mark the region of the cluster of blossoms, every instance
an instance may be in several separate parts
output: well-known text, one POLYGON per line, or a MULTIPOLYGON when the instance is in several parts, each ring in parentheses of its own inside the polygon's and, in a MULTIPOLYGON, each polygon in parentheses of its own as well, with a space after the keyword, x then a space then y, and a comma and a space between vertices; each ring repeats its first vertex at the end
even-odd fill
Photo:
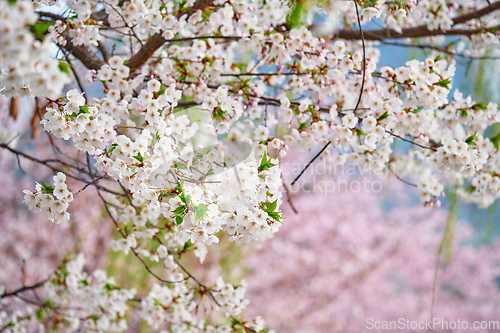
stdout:
POLYGON ((45 308, 39 308, 36 312, 29 308, 14 312, 10 316, 5 312, 0 312, 0 325, 8 332, 25 332, 25 326, 44 331, 47 321, 51 323, 53 329, 60 329, 64 328, 69 332, 75 332, 81 330, 88 332, 104 331, 111 332, 120 332, 125 330, 127 326, 124 316, 128 308, 127 304, 136 294, 136 289, 121 289, 116 286, 113 278, 109 278, 103 270, 96 270, 91 278, 83 270, 85 259, 81 253, 73 261, 65 260, 43 285, 44 291, 46 297, 45 308), (57 310, 58 316, 52 317, 49 310, 57 310))
MULTIPOLYGON (((134 205, 144 208, 139 210, 129 204, 114 206, 115 218, 123 224, 132 221, 137 229, 127 237, 114 243, 114 248, 126 251, 137 246, 136 237, 151 237, 158 232, 143 230, 148 220, 153 226, 158 223, 160 215, 170 220, 175 220, 180 232, 180 242, 200 243, 200 254, 203 247, 219 241, 215 234, 222 229, 226 230, 234 241, 248 241, 262 239, 277 231, 280 218, 279 212, 281 179, 277 161, 269 158, 266 152, 267 147, 259 143, 255 147, 255 161, 235 165, 247 158, 251 151, 251 146, 245 142, 221 144, 194 150, 192 139, 198 131, 216 132, 211 119, 201 112, 198 116, 206 118, 192 123, 187 114, 171 113, 181 95, 172 84, 160 93, 161 85, 158 80, 151 80, 139 96, 131 99, 127 111, 145 120, 149 125, 145 128, 135 127, 142 132, 136 136, 117 135, 113 114, 115 97, 110 89, 107 98, 95 101, 97 106, 85 106, 85 98, 74 90, 70 91, 64 99, 65 105, 58 101, 59 111, 48 107, 43 123, 46 130, 63 139, 72 138, 77 148, 95 155, 97 170, 104 171, 128 189, 135 200, 134 205), (160 117, 160 113, 171 115, 165 118, 160 117)), ((228 113, 234 110, 233 104, 225 105, 227 90, 218 88, 218 93, 224 100, 222 106, 228 113)))
POLYGON ((126 303, 135 297, 136 289, 121 289, 116 286, 113 278, 109 278, 104 271, 98 270, 93 273, 93 277, 87 275, 83 270, 85 259, 81 253, 74 260, 62 263, 58 270, 51 276, 44 286, 45 295, 51 302, 51 307, 60 308, 70 307, 64 313, 65 325, 69 331, 77 331, 80 327, 86 331, 101 331, 120 332, 128 327, 124 318, 128 307, 126 303), (76 305, 76 310, 69 310, 76 305), (82 324, 82 317, 86 319, 82 324))
MULTIPOLYGON (((210 325, 205 325, 203 321, 197 322, 194 313, 197 306, 194 300, 196 293, 201 294, 206 293, 209 291, 202 286, 198 290, 194 290, 183 283, 175 283, 172 288, 155 284, 152 288, 148 296, 141 301, 141 318, 147 322, 150 326, 156 329, 164 325, 166 320, 172 332, 184 331, 188 323, 200 329, 204 329, 208 332, 219 333, 225 333, 233 331, 230 325, 217 325, 217 327, 210 325)), ((248 300, 244 299, 245 289, 244 285, 240 286, 235 286, 225 283, 220 276, 216 285, 217 290, 210 291, 217 303, 226 314, 233 316, 240 314, 242 310, 247 306, 248 300)), ((178 279, 182 282, 182 274, 170 274, 171 278, 178 279)), ((256 319, 256 323, 260 322, 263 323, 262 319, 256 319)), ((259 330, 263 330, 262 326, 259 330)))
POLYGON ((66 175, 60 172, 55 176, 53 177, 54 181, 54 185, 48 185, 43 182, 36 184, 36 192, 34 193, 28 190, 23 191, 25 194, 24 201, 30 209, 35 211, 37 213, 42 213, 45 218, 49 219, 53 222, 56 221, 59 223, 62 221, 67 221, 70 219, 70 215, 67 210, 69 203, 73 201, 73 194, 68 189, 66 183, 66 175))
MULTIPOLYGON (((361 18, 363 22, 369 21, 373 18, 377 18, 384 28, 391 29, 398 34, 403 34, 403 30, 409 28, 424 27, 432 32, 456 29, 477 29, 481 24, 473 20, 457 20, 456 18, 476 9, 488 6, 489 2, 485 0, 472 1, 468 0, 457 0, 449 2, 442 0, 425 0, 423 1, 409 1, 401 2, 377 1, 374 6, 367 5, 361 12, 361 18)), ((482 55, 491 45, 500 43, 499 36, 495 29, 486 29, 484 33, 467 38, 456 44, 455 49, 451 48, 450 52, 457 54, 472 55, 482 55), (470 45, 469 49, 464 50, 466 43, 470 45)), ((354 23, 357 19, 356 12, 352 5, 348 3, 340 3, 336 6, 346 17, 349 23, 354 23)), ((490 27, 498 25, 500 18, 497 12, 486 13, 482 18, 490 27)), ((445 42, 444 36, 433 32, 429 37, 425 37, 423 41, 436 42, 445 42)))
POLYGON ((116 123, 114 118, 104 113, 100 113, 97 107, 90 106, 86 106, 84 97, 75 90, 71 90, 66 95, 65 101, 68 102, 63 106, 58 103, 59 109, 47 108, 47 111, 42 122, 45 130, 52 133, 57 137, 67 140, 72 138, 77 148, 85 152, 94 153, 97 149, 101 149, 105 148, 108 142, 116 139, 116 133, 113 127, 116 123))
MULTIPOLYGON (((4 311, 0 312, 0 323, 7 332, 23 332, 25 327, 37 328, 42 330, 47 327, 68 332, 123 332, 129 327, 125 319, 129 313, 133 302, 139 302, 141 306, 140 317, 154 329, 171 332, 185 332, 193 328, 203 331, 215 333, 232 333, 235 326, 222 323, 215 326, 197 318, 197 309, 202 296, 210 293, 227 316, 236 316, 248 305, 248 300, 244 299, 245 283, 236 286, 226 283, 219 277, 214 287, 189 284, 180 272, 176 271, 177 267, 172 256, 168 256, 165 261, 171 263, 164 277, 172 280, 172 286, 154 284, 148 295, 141 298, 135 288, 129 289, 120 288, 113 277, 108 277, 104 271, 96 269, 90 277, 84 270, 85 260, 83 254, 79 254, 73 260, 65 259, 43 285, 46 308, 41 308, 35 312, 29 308, 8 314, 4 311), (55 317, 50 310, 57 310, 55 317)), ((254 320, 238 323, 247 329, 259 332, 263 329, 264 321, 259 316, 254 320)), ((0 286, 0 296, 4 295, 6 287, 0 286)))
POLYGON ((51 52, 50 48, 52 41, 51 37, 38 36, 31 33, 29 27, 39 28, 38 15, 34 12, 32 3, 27 1, 20 1, 12 5, 5 1, 0 1, 0 87, 3 88, 2 94, 8 96, 42 96, 53 97, 58 95, 66 84, 72 80, 59 69, 59 61, 51 57, 51 52))

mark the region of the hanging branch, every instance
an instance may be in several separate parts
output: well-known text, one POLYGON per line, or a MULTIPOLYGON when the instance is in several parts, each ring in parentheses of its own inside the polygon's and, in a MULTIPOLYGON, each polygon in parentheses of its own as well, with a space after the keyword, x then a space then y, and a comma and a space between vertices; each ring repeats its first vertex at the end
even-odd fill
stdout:
MULTIPOLYGON (((363 63, 362 80, 361 87, 357 102, 353 112, 356 113, 361 102, 362 97, 364 90, 364 86, 366 75, 366 52, 364 36, 359 13, 358 5, 356 1, 357 0, 353 0, 355 5, 360 34, 362 43, 363 59, 363 63)), ((309 161, 305 167, 300 173, 293 181, 291 184, 293 186, 302 175, 309 167, 328 147, 332 143, 329 141, 320 151, 319 153, 314 156, 312 160, 309 161)))

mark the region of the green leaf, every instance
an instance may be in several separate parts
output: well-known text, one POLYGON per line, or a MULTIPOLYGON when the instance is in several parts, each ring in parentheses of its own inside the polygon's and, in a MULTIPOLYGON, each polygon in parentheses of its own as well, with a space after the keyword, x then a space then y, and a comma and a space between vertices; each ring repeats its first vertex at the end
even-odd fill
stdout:
POLYGON ((267 157, 267 153, 265 153, 262 158, 261 163, 258 169, 259 172, 266 170, 268 170, 276 165, 277 164, 272 163, 267 157))
POLYGON ((164 94, 167 88, 167 86, 163 84, 161 84, 159 91, 157 93, 158 96, 160 96, 164 94))
POLYGON ((152 144, 153 146, 159 141, 160 137, 159 133, 158 131, 155 135, 155 137, 153 139, 152 144))
POLYGON ((477 146, 477 145, 474 141, 477 136, 477 130, 473 135, 469 136, 465 141, 466 143, 470 145, 477 146))
POLYGON ((73 112, 74 113, 65 115, 65 119, 71 118, 75 118, 79 115, 77 113, 73 112))
POLYGON ((106 291, 111 291, 115 288, 113 284, 109 283, 107 283, 104 287, 104 289, 108 290, 106 291))
POLYGON ((87 106, 83 105, 85 106, 80 106, 79 108, 79 112, 81 113, 90 114, 89 109, 88 111, 88 106, 87 106))
POLYGON ((477 111, 478 110, 487 110, 487 106, 483 103, 485 102, 481 102, 479 103, 478 103, 473 106, 472 105, 473 110, 477 111))
POLYGON ((277 207, 277 203, 278 199, 276 199, 268 208, 268 212, 274 212, 277 207))
POLYGON ((107 152, 108 156, 112 154, 112 153, 116 148, 116 147, 120 145, 117 143, 113 143, 110 147, 107 152))
POLYGON ((41 180, 42 188, 43 186, 42 193, 47 194, 53 194, 54 189, 52 185, 48 185, 42 181, 41 180))
POLYGON ((260 169, 261 169, 266 165, 267 161, 267 155, 265 152, 262 158, 260 166, 259 165, 259 171, 261 171, 260 169))
POLYGON ((60 60, 59 61, 59 67, 60 71, 64 73, 69 76, 71 76, 70 70, 70 66, 67 62, 60 60))
POLYGON ((12 6, 16 4, 17 2, 17 0, 7 0, 8 3, 10 3, 8 4, 12 6))
POLYGON ((354 129, 358 138, 362 135, 364 135, 364 132, 359 128, 355 127, 354 129))
POLYGON ((126 234, 130 234, 132 232, 134 225, 133 223, 128 223, 124 228, 125 235, 126 234))
POLYGON ((187 169, 185 163, 175 162, 173 164, 174 168, 179 169, 183 169, 183 170, 187 169))
POLYGON ((43 318, 44 312, 43 308, 39 308, 38 310, 37 308, 36 315, 36 316, 38 320, 42 320, 43 318))
POLYGON ((144 159, 144 158, 139 151, 138 155, 133 156, 133 158, 134 158, 140 162, 141 163, 143 163, 144 159))
POLYGON ((269 215, 269 216, 275 220, 281 223, 281 216, 279 212, 271 212, 267 214, 269 215))
POLYGON ((271 203, 269 202, 262 202, 262 205, 266 208, 264 209, 267 213, 271 213, 274 212, 277 207, 277 203, 278 199, 275 200, 275 201, 271 203))
POLYGON ((500 146, 500 131, 499 133, 492 137, 491 138, 490 140, 498 151, 499 148, 500 146))
POLYGON ((440 86, 449 90, 450 90, 450 87, 447 85, 451 84, 451 79, 449 78, 442 80, 436 83, 436 85, 440 86))
POLYGON ((186 251, 187 250, 195 244, 193 243, 192 243, 188 241, 188 242, 185 243, 183 249, 183 251, 186 251))
POLYGON ((183 191, 184 180, 180 180, 178 184, 176 189, 180 192, 182 193, 183 191))
POLYGON ((48 22, 38 21, 37 22, 30 26, 29 29, 35 36, 38 40, 43 40, 45 35, 48 31, 50 26, 51 26, 55 23, 51 22, 48 22))
POLYGON ((197 206, 194 206, 193 209, 194 213, 195 211, 195 222, 200 220, 206 217, 206 213, 208 210, 207 206, 205 204, 201 204, 197 206))
POLYGON ((298 27, 300 27, 303 23, 303 17, 305 10, 305 6, 299 1, 294 1, 292 10, 288 16, 287 19, 287 25, 293 28, 298 27))
POLYGON ((389 115, 387 110, 385 113, 378 118, 378 121, 381 121, 387 118, 388 118, 389 115))
POLYGON ((213 112, 213 118, 216 120, 223 120, 225 119, 224 114, 227 113, 220 108, 216 108, 213 112))
POLYGON ((178 227, 181 223, 182 225, 183 219, 184 216, 176 216, 175 221, 176 219, 176 224, 178 227))
POLYGON ((182 214, 185 212, 186 208, 186 207, 187 206, 184 205, 180 206, 173 211, 173 213, 177 215, 182 214))

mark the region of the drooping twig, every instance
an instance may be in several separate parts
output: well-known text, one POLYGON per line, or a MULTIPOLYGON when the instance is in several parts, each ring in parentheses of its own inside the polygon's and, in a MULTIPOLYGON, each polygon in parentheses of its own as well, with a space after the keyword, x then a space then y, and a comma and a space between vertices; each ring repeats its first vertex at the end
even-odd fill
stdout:
POLYGON ((283 186, 286 192, 287 196, 287 200, 295 214, 298 214, 298 212, 293 203, 291 199, 291 195, 289 190, 288 187, 284 181, 283 182, 283 186))
POLYGON ((83 187, 75 193, 75 196, 79 195, 78 194, 84 190, 89 186, 93 184, 94 184, 100 180, 101 180, 106 177, 106 174, 105 174, 100 177, 93 180, 92 182, 88 183, 83 187))
POLYGON ((424 149, 428 149, 433 151, 437 151, 437 149, 430 147, 425 146, 413 141, 407 139, 388 130, 386 130, 386 132, 393 136, 398 138, 404 141, 412 144, 424 149))
POLYGON ((49 279, 45 279, 45 280, 39 282, 33 285, 29 286, 24 286, 18 289, 8 293, 7 292, 1 295, 0 294, 0 299, 9 297, 14 296, 15 296, 19 293, 29 290, 33 290, 38 288, 44 285, 48 280, 49 279))
MULTIPOLYGON (((358 5, 356 1, 357 0, 353 0, 356 10, 357 18, 362 42, 363 58, 363 63, 362 80, 361 87, 358 99, 355 107, 353 112, 355 113, 358 109, 359 105, 360 105, 364 89, 364 85, 366 76, 366 53, 364 36, 359 13, 358 5)), ((327 148, 331 144, 330 140, 321 150, 318 154, 314 156, 300 173, 294 180, 291 184, 293 187, 296 182, 309 167, 327 148)))
POLYGON ((292 187, 302 175, 317 158, 324 152, 331 143, 330 140, 320 151, 320 152, 315 155, 307 164, 305 167, 293 181, 291 184, 292 187))

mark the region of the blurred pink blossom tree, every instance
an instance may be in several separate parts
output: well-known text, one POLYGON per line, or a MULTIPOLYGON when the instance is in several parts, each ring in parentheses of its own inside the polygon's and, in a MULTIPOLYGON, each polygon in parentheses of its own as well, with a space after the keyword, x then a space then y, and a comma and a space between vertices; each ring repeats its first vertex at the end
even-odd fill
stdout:
MULTIPOLYGON (((287 204, 284 213, 285 223, 274 239, 264 244, 249 260, 249 280, 253 281, 248 291, 251 302, 248 309, 251 316, 259 312, 269 324, 281 332, 364 332, 369 318, 375 321, 396 321, 401 318, 417 321, 433 318, 449 321, 463 320, 469 322, 497 319, 500 306, 500 293, 496 279, 499 275, 499 257, 500 243, 475 245, 471 241, 475 233, 470 225, 458 221, 453 228, 451 247, 442 251, 436 281, 434 306, 432 302, 438 251, 448 222, 453 223, 444 209, 402 208, 404 202, 391 203, 394 207, 387 212, 381 208, 380 194, 362 191, 354 192, 349 190, 327 194, 316 192, 306 193, 302 190, 292 195, 297 214, 287 204)), ((438 324, 434 332, 452 332, 456 330, 442 330, 438 324)), ((390 186, 387 190, 402 193, 401 189, 390 186)), ((318 175, 310 175, 309 181, 318 175)))

